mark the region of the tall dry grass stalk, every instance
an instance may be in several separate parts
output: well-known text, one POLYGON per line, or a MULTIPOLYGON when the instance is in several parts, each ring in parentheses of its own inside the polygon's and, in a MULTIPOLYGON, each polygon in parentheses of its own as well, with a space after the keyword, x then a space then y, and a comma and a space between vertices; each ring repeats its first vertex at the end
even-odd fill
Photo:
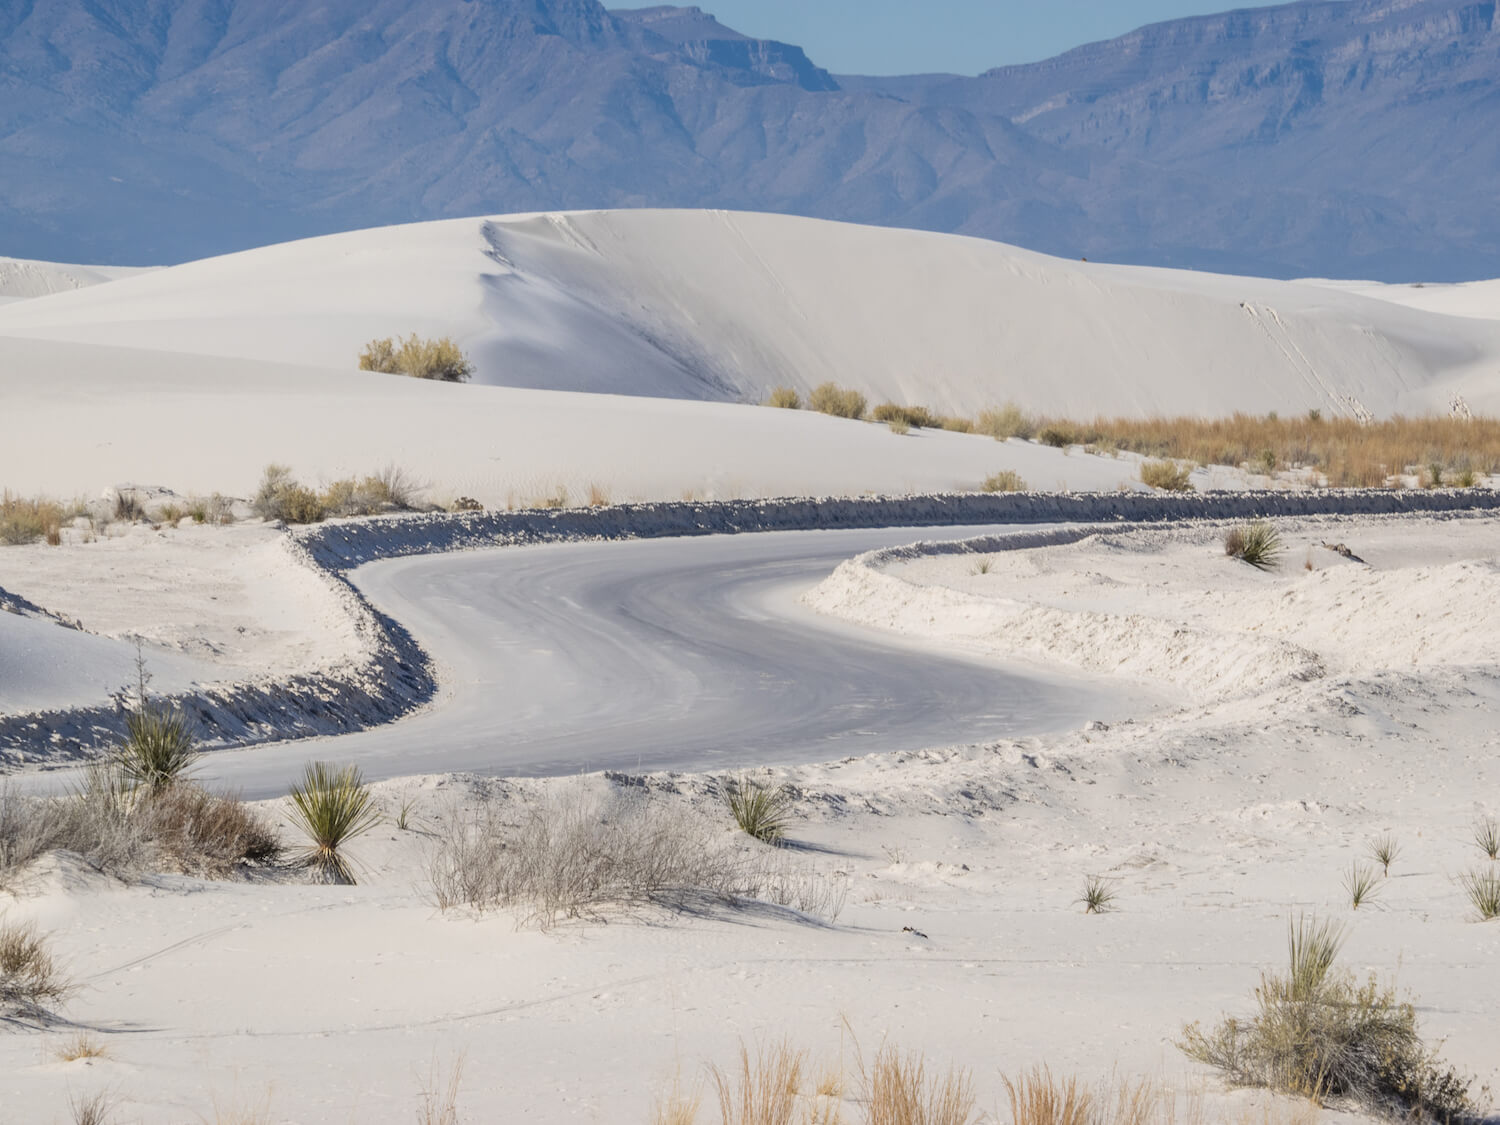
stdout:
POLYGON ((723 1125, 793 1125, 806 1064, 806 1052, 792 1049, 787 1042, 759 1048, 753 1058, 748 1048, 741 1045, 738 1069, 729 1074, 715 1065, 708 1068, 714 1085, 723 1125))
POLYGON ((7 491, 0 493, 0 545, 25 545, 45 538, 49 545, 58 545, 61 541, 61 528, 65 514, 62 506, 52 501, 20 498, 7 491))
POLYGON ((929 1074, 924 1055, 918 1051, 903 1053, 887 1043, 881 1047, 868 1070, 861 1056, 858 1060, 865 1110, 865 1125, 968 1125, 975 1117, 975 1099, 970 1076, 965 1070, 951 1068, 942 1074, 929 1074))

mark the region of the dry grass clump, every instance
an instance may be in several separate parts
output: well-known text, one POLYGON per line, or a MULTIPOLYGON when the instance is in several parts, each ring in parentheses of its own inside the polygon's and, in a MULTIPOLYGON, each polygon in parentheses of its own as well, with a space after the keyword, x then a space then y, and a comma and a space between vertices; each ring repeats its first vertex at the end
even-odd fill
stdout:
POLYGON ((887 425, 891 432, 900 435, 905 435, 910 432, 911 426, 904 418, 895 417, 888 420, 887 425))
POLYGON ((983 411, 979 414, 976 427, 979 432, 993 437, 997 440, 1005 440, 1012 437, 1030 439, 1036 432, 1036 423, 1013 403, 1009 403, 1001 407, 983 411))
POLYGON ((1446 1121, 1463 1117, 1471 1107, 1468 1082, 1450 1068, 1442 1068, 1435 1051, 1422 1044, 1413 1005, 1398 1000, 1393 989, 1380 987, 1373 976, 1365 983, 1334 967, 1342 936, 1335 927, 1300 918, 1289 926, 1289 963, 1287 975, 1264 974, 1256 992, 1257 1012, 1248 1019, 1228 1018, 1210 1032, 1195 1024, 1185 1028, 1180 1046, 1192 1058, 1220 1069, 1232 1083, 1269 1088, 1322 1103, 1332 1099, 1347 1099, 1374 1113, 1398 1115, 1408 1120, 1446 1121))
POLYGON ((62 974, 43 937, 33 923, 9 923, 0 918, 0 1014, 37 1018, 46 1017, 46 1005, 61 1001, 71 992, 72 986, 62 974))
POLYGON ((418 1125, 458 1125, 460 1118, 457 1106, 465 1060, 464 1055, 460 1054, 449 1067, 446 1079, 439 1079, 436 1058, 430 1064, 428 1074, 421 1087, 420 1102, 416 1116, 418 1125))
POLYGON ((1263 521, 1231 528, 1224 537, 1224 550, 1227 557, 1239 559, 1260 570, 1267 571, 1276 569, 1283 551, 1282 539, 1272 524, 1263 521))
POLYGON ((49 545, 58 545, 61 540, 61 528, 66 514, 60 504, 47 500, 19 498, 6 491, 0 494, 0 545, 24 545, 45 539, 49 545))
POLYGON ((375 827, 383 819, 359 769, 352 765, 337 769, 325 763, 313 762, 305 767, 303 779, 289 790, 292 807, 287 819, 309 838, 309 846, 301 852, 300 861, 328 882, 353 885, 356 879, 343 848, 345 844, 375 827))
POLYGON ((80 1060, 109 1057, 108 1047, 99 1042, 88 1030, 82 1029, 64 1039, 53 1049, 53 1057, 62 1062, 71 1062, 80 1060))
POLYGON ((1472 831, 1473 841, 1491 861, 1500 859, 1500 821, 1485 815, 1475 821, 1472 831))
POLYGON ((1192 491, 1193 487, 1190 480, 1191 468, 1169 460, 1143 461, 1139 469, 1139 477, 1142 482, 1150 487, 1173 492, 1192 491))
POLYGON ((1026 491, 1028 486, 1024 479, 1015 470, 1001 470, 985 478, 981 485, 981 490, 988 493, 1005 493, 1026 491))
POLYGON ((798 410, 802 408, 802 400, 800 395, 793 387, 779 386, 772 390, 764 405, 775 408, 798 410))
POLYGON ((807 402, 808 409, 838 417, 857 420, 864 418, 867 408, 867 401, 864 395, 852 389, 842 388, 831 382, 826 382, 817 386, 810 392, 807 402))
POLYGON ((742 776, 725 784, 725 799, 730 812, 738 827, 748 835, 764 843, 777 844, 782 842, 792 819, 793 801, 791 794, 784 786, 765 785, 742 776))
POLYGON ((1343 877, 1342 884, 1353 910, 1357 910, 1364 904, 1378 897, 1379 887, 1376 874, 1373 868, 1355 860, 1343 877))
POLYGON ((1108 881, 1098 876, 1088 876, 1084 888, 1078 898, 1074 900, 1075 904, 1085 906, 1085 914, 1099 914, 1113 911, 1117 893, 1108 881))
POLYGON ((519 907, 522 921, 545 929, 564 919, 599 919, 611 911, 654 907, 681 910, 717 903, 731 905, 755 899, 832 919, 841 911, 847 892, 847 881, 795 865, 778 852, 740 846, 707 821, 645 793, 612 791, 602 797, 572 788, 550 794, 508 823, 501 807, 486 803, 470 815, 450 818, 439 830, 438 845, 430 858, 428 872, 433 899, 442 910, 466 906, 476 910, 519 907))
POLYGON ((404 340, 389 338, 371 340, 359 357, 359 369, 390 374, 400 374, 423 379, 458 383, 467 381, 474 373, 475 367, 451 338, 423 339, 413 333, 404 340))
POLYGON ((928 1074, 925 1058, 920 1052, 903 1053, 888 1045, 883 1045, 868 1071, 860 1057, 859 1067, 866 1106, 866 1125, 968 1125, 974 1118, 975 1098, 970 1077, 966 1071, 951 1069, 943 1074, 928 1074))
POLYGON ((250 504, 257 515, 266 520, 277 520, 287 523, 313 523, 322 521, 327 515, 327 508, 318 494, 297 482, 288 466, 273 463, 264 470, 262 480, 250 504))
POLYGON ((1369 843, 1369 852, 1373 859, 1382 866, 1382 876, 1389 877, 1390 866, 1399 858, 1401 851, 1399 844, 1391 834, 1386 833, 1381 836, 1373 839, 1369 843))
POLYGON ((108 1125, 113 1116, 117 1099, 111 1091, 103 1090, 88 1096, 69 1096, 69 1103, 72 1125, 108 1125))
POLYGON ((723 1125, 793 1125, 806 1065, 806 1051, 793 1050, 785 1041, 779 1044, 758 1050, 753 1062, 748 1048, 741 1046, 739 1066, 734 1074, 727 1074, 717 1066, 710 1066, 710 1076, 715 1088, 723 1125))
POLYGON ((1242 466, 1268 473, 1283 465, 1313 470, 1327 484, 1334 487, 1388 487, 1393 477, 1414 471, 1432 477, 1432 466, 1437 466, 1445 483, 1473 486, 1479 474, 1500 472, 1500 419, 1439 417, 1412 418, 1400 416, 1368 423, 1352 419, 1326 419, 1312 412, 1299 417, 1255 416, 1239 413, 1220 419, 1174 417, 1097 419, 1085 427, 1070 423, 1048 423, 1082 433, 1085 442, 1105 443, 1150 457, 1219 465, 1242 466))

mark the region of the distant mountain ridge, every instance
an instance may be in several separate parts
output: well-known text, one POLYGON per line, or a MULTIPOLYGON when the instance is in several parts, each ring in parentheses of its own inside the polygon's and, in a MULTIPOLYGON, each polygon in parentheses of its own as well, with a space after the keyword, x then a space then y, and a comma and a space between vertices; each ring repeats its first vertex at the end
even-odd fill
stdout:
POLYGON ((0 255, 140 264, 175 261, 328 231, 459 215, 573 208, 659 206, 763 210, 982 235, 1056 254, 1289 276, 1309 274, 1440 280, 1500 275, 1500 214, 1493 187, 1500 169, 1500 37, 1493 3, 1458 0, 1322 0, 1164 23, 1029 66, 1000 68, 976 78, 833 76, 796 46, 744 36, 695 7, 608 11, 595 0, 38 0, 0 10, 0 255))

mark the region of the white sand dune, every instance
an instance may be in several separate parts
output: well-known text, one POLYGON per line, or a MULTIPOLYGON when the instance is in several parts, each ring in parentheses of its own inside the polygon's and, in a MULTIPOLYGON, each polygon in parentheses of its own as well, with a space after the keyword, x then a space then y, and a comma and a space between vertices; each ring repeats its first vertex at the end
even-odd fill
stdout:
POLYGON ((1336 414, 1444 411, 1460 393, 1474 409, 1500 409, 1500 325, 1446 316, 1312 285, 1060 260, 985 240, 768 215, 699 211, 616 211, 477 218, 377 229, 290 243, 175 267, 110 285, 0 308, 0 334, 349 370, 367 339, 409 332, 454 335, 477 359, 480 382, 524 387, 755 402, 777 383, 806 388, 830 378, 881 398, 968 412, 1012 398, 1035 410, 1069 414, 1320 410, 1336 414))
POLYGON ((1374 282, 1315 279, 1308 283, 1416 309, 1451 316, 1500 321, 1500 280, 1444 284, 1420 284, 1396 285, 1374 282))
POLYGON ((65 264, 4 257, 0 257, 0 302, 8 302, 73 291, 140 274, 149 271, 138 268, 65 264))
POLYGON ((1013 469, 1034 488, 1096 490, 1136 486, 1137 461, 1065 453, 1036 444, 925 430, 897 436, 883 426, 756 406, 495 387, 441 385, 395 376, 147 350, 0 337, 0 391, 9 430, 0 448, 0 485, 27 495, 75 496, 122 483, 162 485, 181 493, 251 495, 266 464, 281 461, 313 485, 395 464, 429 486, 428 499, 441 502, 466 494, 491 507, 536 504, 563 491, 577 504, 597 485, 612 501, 822 494, 899 493, 972 489, 998 469, 1013 469))

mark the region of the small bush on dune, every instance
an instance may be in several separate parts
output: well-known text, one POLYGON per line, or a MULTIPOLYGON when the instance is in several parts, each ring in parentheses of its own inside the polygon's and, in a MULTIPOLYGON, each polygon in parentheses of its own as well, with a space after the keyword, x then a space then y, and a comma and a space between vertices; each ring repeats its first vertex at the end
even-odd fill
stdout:
POLYGON ((1013 1125, 1097 1125, 1101 1116, 1093 1091, 1073 1077, 1057 1081, 1047 1067, 1038 1067, 1013 1081, 1008 1077, 1002 1077, 1007 1092, 1013 1125))
POLYGON ((324 491, 320 499, 323 507, 328 514, 341 517, 374 515, 392 511, 405 511, 411 509, 421 488, 404 470, 394 466, 388 466, 377 473, 357 479, 351 478, 334 481, 324 491))
POLYGON ((354 873, 343 850, 345 844, 374 828, 382 819, 358 768, 351 765, 338 770, 320 761, 306 765, 302 781, 292 786, 290 821, 308 837, 311 845, 301 853, 301 862, 330 883, 355 884, 354 873))
POLYGON ((1468 1081, 1441 1066, 1435 1053, 1420 1041, 1414 1006, 1397 1000, 1393 989, 1381 988, 1373 977, 1364 983, 1334 967, 1339 938, 1337 932, 1300 918, 1289 930, 1289 974, 1265 974, 1256 993, 1257 1012, 1247 1020, 1229 1018, 1207 1033, 1196 1024, 1185 1028, 1180 1046, 1190 1057, 1217 1068, 1236 1084, 1268 1088, 1320 1102, 1345 1097, 1373 1113, 1394 1113, 1411 1120, 1449 1121, 1469 1111, 1468 1081))
POLYGON ((1140 480, 1150 487, 1170 491, 1191 491, 1193 487, 1190 480, 1191 469, 1168 460, 1142 462, 1139 472, 1140 480))
POLYGON ((793 1125, 806 1065, 806 1052, 793 1049, 786 1042, 758 1051, 753 1061, 748 1048, 741 1046, 738 1071, 731 1076, 716 1066, 710 1066, 710 1076, 716 1090, 723 1125, 793 1125))
POLYGON ((903 406, 892 403, 884 403, 875 407, 871 414, 872 418, 878 422, 902 421, 912 428, 940 428, 942 419, 926 408, 919 406, 903 406))
POLYGON ((1079 443, 1080 437, 1077 431, 1069 427, 1054 423, 1046 426, 1039 431, 1036 436, 1039 443, 1056 448, 1065 448, 1079 443))
POLYGON ((1500 821, 1486 815, 1477 820, 1473 826, 1472 837, 1477 847, 1491 860, 1500 859, 1500 821))
POLYGON ((798 410, 802 408, 802 400, 800 394, 792 387, 778 386, 772 390, 764 405, 775 408, 798 410))
POLYGON ((62 1001, 71 991, 71 986, 63 976, 48 948, 45 940, 32 923, 9 923, 0 918, 0 1014, 15 1015, 33 1018, 46 1016, 46 1005, 62 1001))
POLYGON ((296 482, 289 467, 273 463, 265 468, 260 486, 251 502, 252 509, 263 519, 281 521, 287 523, 306 523, 319 522, 327 516, 320 496, 296 482))
POLYGON ((1098 914, 1112 911, 1117 894, 1107 880, 1097 876, 1091 876, 1086 879, 1084 889, 1075 901, 1075 905, 1083 905, 1087 914, 1098 914))
POLYGON ((902 418, 892 418, 886 423, 891 432, 900 435, 905 435, 909 433, 911 429, 910 424, 902 418))
POLYGON ((782 786, 762 785, 743 776, 725 785, 725 799, 732 816, 742 831, 761 842, 775 844, 782 841, 791 822, 793 803, 790 793, 782 786))
POLYGON ((400 374, 423 379, 451 382, 465 382, 473 375, 475 368, 455 342, 449 337, 432 340, 419 338, 415 333, 399 342, 392 338, 372 340, 359 357, 359 369, 390 374, 400 374))
POLYGON ((864 418, 867 408, 867 401, 864 395, 852 389, 842 388, 831 382, 826 382, 814 388, 808 398, 808 407, 815 411, 838 417, 857 420, 864 418))
POLYGON ((118 522, 138 522, 146 517, 145 509, 135 491, 125 490, 116 493, 113 517, 118 522))
POLYGON ((1283 553, 1283 545, 1279 534, 1271 523, 1263 521, 1233 528, 1226 533, 1224 540, 1225 556, 1239 559, 1258 569, 1267 571, 1275 569, 1283 553))
POLYGON ((975 423, 969 419, 958 416, 945 415, 938 418, 938 426, 946 431, 962 433, 973 433, 975 429, 975 423))
POLYGON ((1014 404, 1007 404, 1002 407, 983 411, 978 415, 977 430, 998 440, 1005 440, 1012 437, 1030 439, 1036 433, 1036 424, 1014 404))
POLYGON ((981 490, 988 493, 1015 492, 1027 491, 1028 485, 1018 473, 1012 470, 1002 470, 991 475, 984 480, 981 485, 981 490))
POLYGON ((902 1053, 889 1045, 883 1045, 867 1071, 861 1058, 859 1064, 866 1105, 866 1125, 968 1125, 974 1118, 975 1098, 968 1072, 952 1069, 941 1075, 928 1075, 925 1057, 919 1052, 902 1053))

